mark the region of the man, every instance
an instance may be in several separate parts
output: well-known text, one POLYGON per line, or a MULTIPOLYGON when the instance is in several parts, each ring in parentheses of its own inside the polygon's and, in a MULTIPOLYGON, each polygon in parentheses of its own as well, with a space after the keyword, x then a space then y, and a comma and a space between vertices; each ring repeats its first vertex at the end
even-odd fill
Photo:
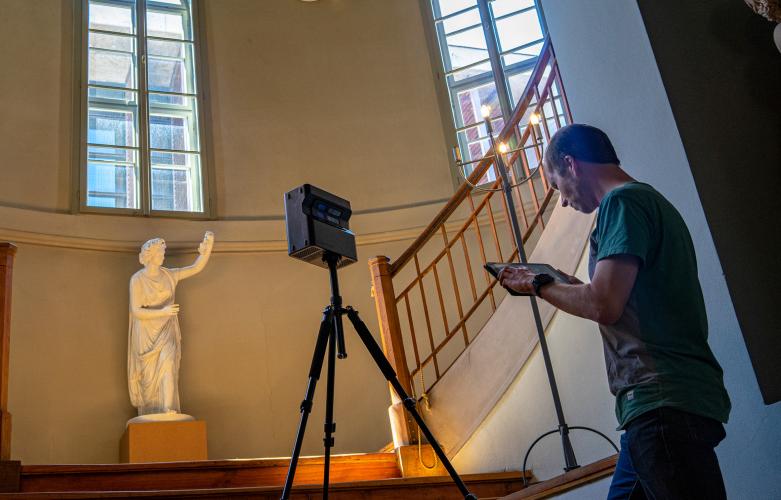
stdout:
POLYGON ((549 275, 535 275, 527 269, 505 268, 499 278, 502 285, 520 292, 533 293, 565 312, 598 322, 604 347, 610 391, 616 396, 616 414, 622 434, 621 450, 608 499, 680 499, 687 498, 726 499, 723 481, 714 448, 725 436, 724 427, 731 409, 721 369, 707 343, 707 321, 691 237, 678 211, 651 186, 636 181, 623 170, 607 135, 593 126, 574 124, 561 128, 550 141, 543 163, 548 182, 560 192, 561 204, 588 214, 598 209, 596 226, 591 236, 589 271, 591 282, 586 284, 571 276, 569 285, 553 281, 549 275))

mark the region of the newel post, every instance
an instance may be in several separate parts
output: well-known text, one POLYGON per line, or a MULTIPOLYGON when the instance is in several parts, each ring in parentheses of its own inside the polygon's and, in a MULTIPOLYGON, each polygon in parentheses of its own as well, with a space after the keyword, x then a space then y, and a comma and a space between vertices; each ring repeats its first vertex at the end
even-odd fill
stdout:
POLYGON ((11 416, 8 410, 8 394, 10 339, 10 322, 11 308, 12 274, 14 258, 17 248, 13 244, 6 242, 0 242, 0 460, 5 461, 10 460, 11 431, 11 416))
MULTIPOLYGON (((372 294, 375 300, 376 311, 380 326, 383 351, 396 372, 400 383, 408 394, 412 394, 410 374, 406 358, 390 268, 390 262, 387 256, 379 256, 369 260, 369 265, 372 282, 372 294)), ((392 404, 389 409, 389 414, 395 449, 418 441, 412 431, 415 427, 414 421, 406 412, 396 393, 391 389, 392 404)))

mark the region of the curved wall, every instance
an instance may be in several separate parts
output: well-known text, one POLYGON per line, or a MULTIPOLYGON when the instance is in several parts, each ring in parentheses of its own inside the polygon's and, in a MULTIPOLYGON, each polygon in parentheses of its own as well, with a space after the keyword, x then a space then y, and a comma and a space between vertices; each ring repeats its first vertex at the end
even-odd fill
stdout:
MULTIPOLYGON (((9 407, 13 416, 12 457, 25 463, 112 462, 117 460, 119 438, 127 419, 133 416, 126 389, 127 288, 130 275, 139 268, 136 249, 148 238, 159 236, 169 241, 169 267, 189 264, 204 230, 214 230, 217 240, 211 262, 202 274, 180 284, 178 293, 184 342, 180 384, 183 411, 208 422, 210 458, 289 455, 321 311, 330 298, 326 272, 287 258, 281 200, 283 192, 307 181, 351 200, 355 214, 351 227, 359 234, 359 263, 340 272, 345 302, 357 307, 370 327, 378 334, 366 260, 375 255, 398 255, 453 191, 445 138, 419 5, 416 1, 348 0, 321 2, 226 0, 203 2, 209 93, 207 97, 217 220, 195 221, 81 214, 70 214, 73 125, 73 1, 11 0, 0 3, 0 62, 6 70, 0 76, 0 238, 19 244, 14 276, 9 407)), ((387 385, 353 335, 347 334, 349 358, 337 364, 336 453, 371 451, 390 441, 386 409, 389 402, 387 385)), ((318 425, 310 425, 303 453, 321 453, 321 437, 318 425)), ((312 421, 322 420, 322 394, 318 394, 312 421)))
POLYGON ((218 212, 221 217, 235 217, 280 214, 280 193, 306 181, 340 193, 353 202, 355 209, 374 209, 450 197, 452 191, 445 144, 420 11, 415 0, 389 2, 380 0, 356 1, 301 2, 240 0, 205 3, 215 164, 221 167, 217 170, 218 212))
MULTIPOLYGON (((701 201, 694 173, 707 168, 710 179, 732 179, 732 171, 713 163, 695 165, 697 158, 690 155, 680 123, 698 123, 710 131, 720 129, 706 114, 690 113, 682 117, 671 105, 670 91, 662 77, 647 30, 673 32, 660 16, 651 20, 662 24, 650 27, 637 2, 603 0, 586 3, 568 3, 543 0, 543 6, 569 101, 575 120, 603 128, 613 141, 619 157, 631 175, 653 185, 673 203, 683 216, 691 233, 698 261, 698 271, 709 321, 709 343, 724 370, 724 381, 733 404, 725 440, 716 448, 730 498, 780 498, 781 489, 775 473, 781 466, 781 432, 778 425, 781 414, 781 404, 765 405, 745 345, 706 215, 719 221, 719 213, 710 211, 701 201)), ((721 15, 724 6, 707 4, 697 15, 698 26, 689 32, 681 32, 680 47, 687 49, 686 37, 701 32, 713 33, 712 17, 721 15)), ((686 53, 692 60, 692 72, 682 73, 700 86, 709 86, 708 80, 694 70, 699 65, 710 65, 714 61, 699 59, 701 52, 686 53)), ((731 244, 750 248, 753 243, 737 237, 746 228, 735 228, 731 244)), ((738 84, 736 92, 752 91, 738 84)), ((724 103, 724 109, 731 109, 732 103, 724 103)), ((651 3, 643 1, 643 10, 651 3)), ((667 2, 672 10, 676 3, 667 2)), ((690 102, 686 110, 693 111, 690 102)))

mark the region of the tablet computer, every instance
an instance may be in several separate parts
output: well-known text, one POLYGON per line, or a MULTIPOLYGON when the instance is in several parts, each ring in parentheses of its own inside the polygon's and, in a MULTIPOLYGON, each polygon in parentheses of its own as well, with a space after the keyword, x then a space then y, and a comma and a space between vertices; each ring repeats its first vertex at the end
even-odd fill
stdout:
MULTIPOLYGON (((520 263, 501 263, 489 262, 484 265, 485 269, 495 278, 497 278, 505 267, 519 267, 526 268, 536 274, 548 274, 552 276, 556 282, 565 283, 569 283, 569 278, 561 273, 550 265, 542 263, 528 263, 524 264, 520 263)), ((512 296, 528 296, 531 294, 521 293, 505 288, 512 296)))

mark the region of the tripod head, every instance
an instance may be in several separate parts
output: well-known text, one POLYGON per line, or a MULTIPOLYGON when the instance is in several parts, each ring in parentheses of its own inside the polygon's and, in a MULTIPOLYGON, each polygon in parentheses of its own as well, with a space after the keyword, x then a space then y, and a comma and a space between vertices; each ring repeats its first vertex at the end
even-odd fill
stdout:
POLYGON ((337 351, 337 357, 344 360, 347 356, 344 338, 342 316, 343 311, 342 304, 342 298, 339 291, 339 287, 337 269, 342 256, 336 253, 329 251, 324 251, 322 258, 323 262, 327 265, 329 271, 331 291, 331 297, 330 306, 333 310, 333 315, 334 329, 336 337, 337 351))

